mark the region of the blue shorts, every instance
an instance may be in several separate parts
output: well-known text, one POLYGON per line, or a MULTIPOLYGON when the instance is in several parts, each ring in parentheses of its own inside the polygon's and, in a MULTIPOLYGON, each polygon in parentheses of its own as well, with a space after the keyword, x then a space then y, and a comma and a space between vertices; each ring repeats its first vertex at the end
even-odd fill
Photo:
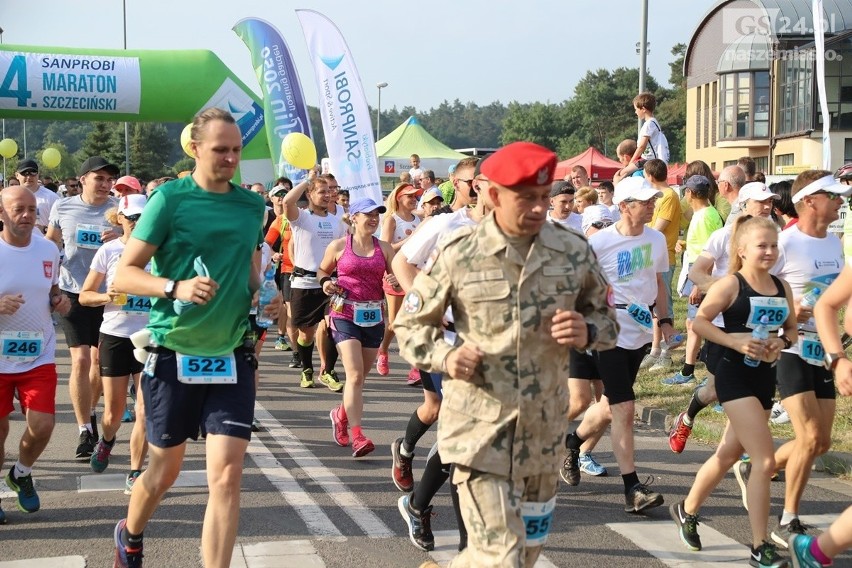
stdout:
POLYGON ((158 353, 151 355, 157 357, 153 375, 142 381, 142 386, 146 409, 146 434, 149 444, 163 448, 175 447, 190 439, 197 440, 200 426, 208 434, 223 435, 250 440, 255 401, 254 368, 252 361, 254 354, 250 354, 241 349, 235 351, 237 383, 204 385, 185 384, 178 381, 175 352, 160 347, 158 353))
POLYGON ((355 340, 362 344, 362 348, 373 349, 378 349, 381 345, 384 335, 385 326, 384 322, 370 327, 362 327, 349 320, 338 317, 331 317, 331 326, 332 336, 336 344, 349 340, 355 340))

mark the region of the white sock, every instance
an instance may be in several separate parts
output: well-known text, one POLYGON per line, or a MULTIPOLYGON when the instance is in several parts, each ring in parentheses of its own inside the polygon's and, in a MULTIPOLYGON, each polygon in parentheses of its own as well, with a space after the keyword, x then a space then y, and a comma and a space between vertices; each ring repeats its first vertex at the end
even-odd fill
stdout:
POLYGON ((797 513, 791 513, 785 510, 784 509, 781 519, 779 523, 781 525, 786 525, 790 523, 793 519, 797 519, 798 517, 797 513))
POLYGON ((85 431, 87 431, 91 434, 93 434, 91 423, 86 423, 88 424, 83 424, 79 425, 79 432, 81 433, 85 431))
POLYGON ((652 357, 656 358, 660 357, 661 353, 661 349, 659 348, 654 349, 652 348, 649 354, 652 357))
POLYGON ((14 477, 17 479, 24 477, 31 474, 33 468, 29 467, 23 466, 20 461, 16 461, 14 468, 14 477))

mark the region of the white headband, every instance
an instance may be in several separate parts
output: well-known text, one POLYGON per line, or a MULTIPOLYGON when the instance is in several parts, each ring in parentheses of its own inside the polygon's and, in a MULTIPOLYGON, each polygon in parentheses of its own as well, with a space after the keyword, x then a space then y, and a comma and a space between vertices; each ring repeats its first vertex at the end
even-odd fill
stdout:
POLYGON ((838 182, 834 179, 833 175, 827 175, 810 183, 792 197, 792 203, 795 204, 802 200, 805 197, 823 189, 838 184, 838 182))

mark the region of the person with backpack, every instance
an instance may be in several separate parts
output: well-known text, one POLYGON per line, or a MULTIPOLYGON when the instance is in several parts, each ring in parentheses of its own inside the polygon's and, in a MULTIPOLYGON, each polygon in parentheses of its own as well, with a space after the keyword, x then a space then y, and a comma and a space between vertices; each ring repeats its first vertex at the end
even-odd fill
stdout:
POLYGON ((637 117, 644 122, 639 131, 637 139, 637 146, 628 165, 616 174, 618 179, 632 175, 638 171, 642 176, 642 171, 645 161, 652 159, 659 159, 668 164, 670 154, 667 139, 663 133, 659 123, 654 116, 654 111, 656 107, 656 98, 651 92, 642 92, 633 99, 634 109, 637 117))

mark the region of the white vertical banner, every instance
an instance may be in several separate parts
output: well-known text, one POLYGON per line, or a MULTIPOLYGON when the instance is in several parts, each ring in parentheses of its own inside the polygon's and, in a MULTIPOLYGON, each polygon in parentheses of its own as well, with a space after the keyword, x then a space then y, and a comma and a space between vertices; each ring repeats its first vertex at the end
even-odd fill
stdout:
POLYGON ((823 160, 822 169, 831 171, 831 148, 829 135, 831 118, 827 102, 825 75, 825 49, 824 34, 826 23, 823 13, 823 0, 813 0, 812 7, 812 16, 815 44, 815 71, 817 82, 819 102, 823 121, 822 143, 823 147, 823 160))
POLYGON ((341 187, 350 191, 351 201, 369 197, 378 203, 382 202, 382 197, 372 129, 372 122, 360 78, 349 48, 336 25, 322 14, 312 10, 296 10, 308 47, 315 74, 320 101, 319 106, 331 170, 341 187))

